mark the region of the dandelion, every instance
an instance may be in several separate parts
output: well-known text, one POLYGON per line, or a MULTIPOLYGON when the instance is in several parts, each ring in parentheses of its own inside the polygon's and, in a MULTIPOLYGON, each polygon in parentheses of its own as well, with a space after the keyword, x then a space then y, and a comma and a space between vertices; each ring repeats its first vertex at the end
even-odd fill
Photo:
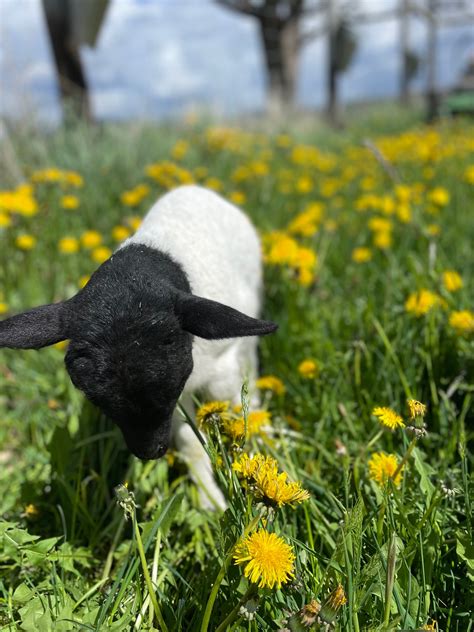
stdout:
POLYGON ((439 225, 432 223, 434 224, 429 224, 426 228, 426 230, 429 236, 435 237, 437 236, 441 233, 441 229, 439 225))
POLYGON ((393 430, 399 427, 404 427, 405 425, 401 416, 394 411, 390 408, 386 407, 375 407, 372 412, 373 415, 377 417, 380 423, 384 426, 393 430))
POLYGON ((82 187, 84 183, 84 180, 82 176, 78 173, 74 171, 68 171, 64 173, 64 180, 66 183, 78 188, 82 187))
POLYGON ((357 247, 352 252, 352 260, 357 263, 364 263, 370 261, 372 258, 372 253, 370 248, 364 247, 357 247))
POLYGON ((234 191, 229 194, 229 199, 235 204, 239 206, 245 204, 246 200, 246 194, 240 191, 234 191))
POLYGON ((274 533, 270 533, 262 528, 238 543, 235 548, 234 557, 235 565, 245 565, 244 574, 252 583, 258 584, 259 588, 272 588, 276 586, 279 590, 282 585, 294 577, 294 564, 295 556, 292 547, 285 543, 283 539, 274 533))
POLYGON ((410 419, 414 419, 417 417, 424 417, 427 409, 426 405, 416 400, 412 399, 408 399, 407 404, 409 409, 410 419))
POLYGON ((452 270, 445 270, 442 275, 443 284, 445 288, 448 292, 455 292, 462 288, 463 284, 462 277, 456 271, 452 270))
POLYGON ((2 301, 0 301, 0 314, 4 314, 8 312, 8 304, 2 301))
POLYGON ((305 359, 300 363, 298 367, 298 371, 301 376, 306 379, 312 379, 316 377, 319 373, 319 367, 316 361, 311 359, 305 359))
POLYGON ((334 622, 341 607, 347 603, 347 599, 343 587, 339 584, 330 594, 323 604, 319 614, 320 618, 326 623, 330 624, 334 622))
POLYGON ((78 284, 81 289, 88 283, 90 279, 90 275, 84 275, 80 277, 78 284))
POLYGON ((229 401, 212 401, 201 406, 196 413, 196 420, 200 426, 201 425, 208 423, 213 420, 218 420, 222 421, 226 420, 229 416, 228 412, 229 408, 229 401))
POLYGON ((32 250, 35 246, 37 241, 35 237, 29 234, 22 234, 18 235, 15 241, 16 246, 20 249, 26 251, 32 250))
POLYGON ((474 164, 472 164, 467 167, 464 173, 464 180, 469 184, 474 185, 474 164))
POLYGON ((5 213, 0 211, 0 228, 7 228, 11 226, 12 222, 11 218, 5 213))
POLYGON ((61 203, 62 208, 69 210, 73 210, 78 208, 80 203, 78 198, 76 196, 70 195, 66 195, 61 198, 60 204, 61 203))
POLYGON ((126 219, 126 223, 130 226, 133 231, 137 231, 140 226, 142 222, 142 218, 138 216, 133 216, 126 219))
POLYGON ((390 231, 377 231, 374 235, 373 240, 374 246, 375 246, 382 250, 385 250, 390 248, 392 244, 392 235, 390 231))
POLYGON ((29 519, 33 519, 37 517, 39 515, 39 511, 37 507, 37 506, 32 503, 29 503, 25 508, 24 513, 25 517, 29 519))
MULTIPOLYGON (((370 478, 376 482, 380 486, 385 485, 388 479, 392 479, 398 466, 397 457, 393 454, 386 454, 383 452, 372 453, 368 463, 370 478)), ((394 480, 394 485, 399 486, 401 482, 403 467, 394 480)))
POLYGON ((102 242, 102 235, 97 231, 93 230, 89 230, 84 232, 81 236, 81 243, 84 248, 88 249, 92 249, 98 247, 102 242))
POLYGON ((436 187, 428 193, 428 200, 437 206, 441 207, 445 206, 449 203, 450 199, 450 194, 445 188, 441 187, 436 187))
POLYGON ((409 313, 411 313, 418 317, 426 314, 431 310, 441 304, 440 296, 426 289, 422 289, 417 292, 410 294, 405 303, 405 310, 409 313))
POLYGON ((112 254, 112 251, 108 247, 102 246, 93 249, 91 255, 92 260, 99 264, 101 264, 107 260, 112 254))
POLYGON ((273 391, 276 395, 283 395, 286 390, 285 386, 282 381, 282 380, 275 376, 271 375, 267 375, 259 378, 256 382, 256 387, 261 390, 273 391))
MULTIPOLYGON (((269 412, 264 410, 259 411, 252 411, 248 414, 247 423, 247 436, 251 436, 259 433, 270 424, 271 416, 269 412)), ((245 436, 245 421, 243 417, 235 419, 228 418, 225 422, 223 430, 228 435, 235 440, 236 440, 245 436)))
POLYGON ((449 318, 449 322, 450 326, 454 329, 458 335, 469 334, 474 332, 474 313, 468 310, 463 310, 459 311, 454 311, 450 314, 449 318))
POLYGON ((131 233, 129 228, 119 225, 115 227, 114 227, 112 231, 112 237, 115 241, 120 242, 124 240, 129 237, 131 233))
POLYGON ((249 481, 252 487, 252 490, 256 497, 269 505, 281 507, 286 504, 291 505, 305 501, 310 497, 309 493, 297 482, 288 481, 288 476, 286 472, 278 473, 278 462, 271 457, 258 454, 251 458, 244 454, 240 459, 233 464, 233 470, 240 474, 243 479, 249 481))
POLYGON ((59 240, 58 245, 58 249, 60 253, 67 254, 73 254, 79 252, 79 242, 76 238, 67 236, 59 240))

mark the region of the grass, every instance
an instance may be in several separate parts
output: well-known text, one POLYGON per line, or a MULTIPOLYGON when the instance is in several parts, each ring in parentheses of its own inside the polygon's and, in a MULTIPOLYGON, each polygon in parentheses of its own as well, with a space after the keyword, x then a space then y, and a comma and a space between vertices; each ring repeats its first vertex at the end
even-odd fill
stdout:
POLYGON ((452 325, 452 312, 472 309, 473 177, 473 124, 461 121, 425 128, 390 111, 337 134, 306 126, 285 134, 208 129, 197 123, 157 127, 112 125, 90 129, 78 127, 44 136, 26 128, 13 130, 3 158, 3 190, 14 190, 20 176, 35 183, 33 189, 0 196, 1 309, 7 314, 71 296, 98 264, 80 239, 85 230, 99 230, 105 247, 114 249, 113 227, 129 227, 169 187, 194 178, 241 202, 261 232, 267 254, 264 315, 279 323, 278 333, 261 341, 261 375, 276 375, 284 384, 285 394, 263 393, 263 403, 272 416, 271 430, 232 441, 222 424, 211 423, 209 448, 218 481, 229 503, 225 514, 201 511, 195 486, 175 452, 158 462, 141 462, 128 454, 119 431, 72 387, 63 365, 64 345, 36 351, 1 350, 0 364, 0 630, 289 630, 322 629, 328 623, 343 631, 440 629, 447 632, 471 630, 474 569, 471 499, 473 361, 472 320, 462 329, 452 325), (259 526, 279 535, 295 551, 294 576, 279 589, 258 588, 231 559, 236 543, 259 526), (258 499, 230 467, 242 452, 266 454, 311 494, 307 501, 278 508, 258 499), (391 478, 379 485, 368 467, 372 453, 394 454, 403 474, 398 487, 391 478), (416 430, 384 428, 371 413, 375 406, 389 406, 416 430), (419 316, 406 310, 407 297, 423 288, 432 292, 432 306, 419 316), (428 406, 424 419, 409 420, 406 399, 417 398, 428 406), (442 278, 446 269, 460 272, 464 287, 449 292, 442 278), (131 196, 134 206, 126 205, 120 196, 141 182, 150 188, 131 196), (352 260, 355 247, 369 247, 371 259, 363 264, 352 260), (19 248, 17 238, 22 233, 37 238, 31 251, 19 248), (361 143, 369 137, 396 172, 361 143), (64 194, 77 196, 79 208, 63 209, 64 194), (300 232, 288 224, 310 207, 300 232), (316 368, 306 377, 299 368, 302 360, 314 361, 316 368), (389 221, 383 230, 370 228, 375 217, 389 221), (70 236, 69 253, 60 251, 60 239, 70 236), (53 167, 61 171, 39 174, 39 170, 53 167), (154 178, 144 171, 155 163, 154 178), (314 272, 311 252, 318 256, 314 272))

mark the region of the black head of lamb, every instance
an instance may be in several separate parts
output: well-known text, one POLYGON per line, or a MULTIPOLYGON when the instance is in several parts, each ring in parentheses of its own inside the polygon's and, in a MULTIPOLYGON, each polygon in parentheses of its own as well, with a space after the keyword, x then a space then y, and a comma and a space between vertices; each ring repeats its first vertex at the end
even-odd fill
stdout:
POLYGON ((193 295, 183 269, 166 254, 143 245, 129 245, 119 250, 94 273, 85 287, 69 300, 38 307, 0 322, 0 348, 38 349, 68 339, 70 343, 65 358, 66 368, 74 385, 120 427, 128 447, 133 454, 142 459, 156 459, 164 454, 169 445, 173 410, 193 368, 192 349, 193 335, 209 339, 217 339, 270 334, 278 328, 273 322, 252 318, 223 304, 193 295))

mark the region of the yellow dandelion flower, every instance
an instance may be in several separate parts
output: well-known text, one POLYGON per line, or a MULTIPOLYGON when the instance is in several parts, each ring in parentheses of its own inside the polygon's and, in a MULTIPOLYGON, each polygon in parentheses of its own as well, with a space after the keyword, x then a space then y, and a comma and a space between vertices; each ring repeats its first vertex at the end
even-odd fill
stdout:
POLYGON ((138 216, 133 216, 126 219, 126 223, 131 227, 133 231, 137 231, 140 226, 142 222, 142 218, 138 216))
POLYGON ((82 187, 84 183, 84 180, 82 176, 78 173, 74 171, 69 171, 64 173, 64 180, 66 183, 78 188, 82 187))
POLYGON ((93 230, 89 230, 84 232, 81 236, 81 241, 83 248, 90 249, 98 247, 102 242, 102 235, 97 231, 93 230))
POLYGON ((437 206, 445 206, 449 203, 450 199, 450 194, 445 188, 441 187, 437 187, 433 189, 428 193, 428 200, 437 206))
MULTIPOLYGON (((398 462, 397 457, 393 454, 387 454, 383 452, 372 453, 368 463, 370 478, 376 482, 380 486, 384 486, 389 479, 392 479, 398 466, 398 462)), ((394 481, 395 486, 399 486, 401 482, 403 468, 397 475, 394 481)))
POLYGON ((440 297, 436 294, 426 289, 422 289, 417 292, 410 294, 405 303, 405 310, 409 313, 411 313, 418 317, 427 314, 432 309, 440 305, 441 304, 440 297))
POLYGON ((24 512, 25 516, 28 518, 35 518, 39 515, 39 511, 37 507, 33 504, 31 503, 27 505, 26 506, 24 512))
POLYGON ((245 193, 244 193, 240 191, 234 191, 229 194, 229 197, 230 201, 239 206, 245 204, 247 198, 246 197, 245 193))
POLYGON ((189 149, 189 143, 184 140, 178 140, 173 147, 171 151, 171 156, 176 160, 181 160, 187 153, 189 149))
POLYGON ((84 275, 80 277, 78 284, 80 288, 83 288, 87 284, 90 279, 90 275, 84 275))
POLYGON ((339 584, 330 594, 322 605, 319 615, 324 622, 330 624, 334 622, 341 607, 347 603, 347 599, 343 587, 339 584))
POLYGON ((438 236, 441 232, 441 227, 437 224, 429 224, 426 228, 427 234, 433 237, 434 237, 438 236))
POLYGON ((196 416, 196 420, 198 424, 202 425, 209 422, 211 419, 224 420, 228 418, 229 402, 227 401, 212 401, 202 405, 197 411, 196 416))
POLYGON ((427 407, 426 405, 416 400, 412 399, 408 399, 407 402, 411 419, 415 419, 417 417, 422 417, 426 414, 427 407))
POLYGON ((312 379, 316 377, 319 373, 319 367, 316 361, 311 359, 305 359, 299 364, 298 369, 299 374, 306 379, 312 379))
POLYGON ((118 225, 113 228, 112 232, 112 236, 115 241, 120 242, 124 240, 129 237, 131 233, 130 229, 124 226, 118 225))
POLYGON ((251 458, 245 453, 239 460, 233 463, 232 467, 242 478, 249 481, 252 491, 258 499, 271 505, 280 507, 286 504, 292 505, 295 503, 300 503, 309 498, 309 493, 297 482, 288 481, 288 476, 286 472, 278 472, 278 462, 271 457, 258 454, 251 458))
POLYGON ((12 222, 11 218, 5 213, 4 212, 0 212, 0 228, 6 228, 10 226, 11 226, 12 222))
POLYGON ((377 231, 373 237, 373 242, 376 247, 380 249, 385 250, 390 248, 392 244, 392 235, 390 231, 377 231))
POLYGON ((474 185, 474 164, 472 164, 467 167, 464 173, 464 180, 469 184, 474 185))
POLYGON ((450 314, 449 319, 449 323, 452 328, 455 329, 456 333, 460 335, 472 333, 474 332, 474 313, 469 310, 462 310, 460 311, 454 311, 450 314))
POLYGON ((91 255, 92 260, 97 263, 101 264, 107 260, 112 254, 112 251, 108 247, 102 246, 93 249, 91 255))
POLYGON ((388 232, 392 229, 393 225, 391 220, 381 217, 374 217, 369 220, 368 224, 368 228, 374 232, 388 232))
POLYGON ((18 248, 25 251, 32 250, 35 246, 37 241, 35 237, 29 234, 22 234, 17 236, 15 243, 18 248))
POLYGON ((462 278, 459 273, 453 270, 445 270, 442 275, 443 284, 445 288, 448 292, 455 292, 463 287, 463 283, 462 278))
POLYGON ((262 454, 258 454, 250 458, 245 452, 240 459, 232 464, 232 469, 239 474, 245 479, 251 479, 260 467, 271 467, 276 475, 278 468, 276 460, 271 457, 266 457, 262 454))
POLYGON ((431 623, 426 623, 421 629, 421 630, 425 630, 433 632, 436 632, 438 629, 438 625, 436 621, 434 620, 433 619, 431 623))
POLYGON ((0 301, 0 314, 3 314, 7 313, 9 308, 7 303, 0 301))
POLYGON ((401 416, 394 411, 390 408, 386 407, 375 407, 372 412, 373 415, 376 416, 381 424, 393 430, 399 427, 404 427, 405 425, 401 416))
POLYGON ((79 252, 79 241, 73 237, 67 236, 60 239, 58 243, 58 249, 60 253, 67 254, 73 254, 79 252))
POLYGON ((352 252, 352 260, 357 263, 362 263, 370 261, 372 258, 372 252, 370 248, 364 247, 357 247, 352 252))
POLYGON ((76 196, 70 195, 66 195, 61 198, 60 204, 61 203, 62 208, 70 210, 73 210, 78 208, 80 203, 78 198, 76 196))
POLYGON ((298 193, 304 194, 308 193, 313 190, 314 184, 312 180, 309 176, 300 176, 296 181, 296 189, 298 193))
POLYGON ((286 390, 285 386, 282 381, 282 380, 275 376, 271 375, 267 375, 259 378, 256 382, 256 387, 261 390, 268 390, 273 392, 278 395, 283 395, 286 390))
POLYGON ((218 192, 223 190, 223 184, 218 178, 214 177, 210 177, 208 178, 207 178, 204 184, 205 186, 218 192))
POLYGON ((282 538, 273 533, 260 529, 238 543, 235 548, 234 557, 235 565, 245 565, 244 574, 252 583, 256 583, 261 588, 272 588, 276 586, 279 590, 282 585, 294 577, 294 563, 295 557, 292 547, 284 542, 282 538))
MULTIPOLYGON (((251 411, 248 416, 247 421, 247 436, 250 436, 261 433, 271 422, 271 416, 269 412, 264 410, 259 411, 251 411)), ((245 436, 245 422, 243 417, 239 417, 236 419, 232 419, 229 417, 225 422, 223 430, 228 435, 235 440, 236 440, 245 436)))

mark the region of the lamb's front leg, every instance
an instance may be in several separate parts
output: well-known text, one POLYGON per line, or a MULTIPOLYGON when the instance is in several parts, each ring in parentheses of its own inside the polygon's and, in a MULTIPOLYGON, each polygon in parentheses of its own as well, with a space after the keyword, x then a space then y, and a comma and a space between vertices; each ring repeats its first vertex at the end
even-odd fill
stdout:
MULTIPOLYGON (((226 503, 222 493, 215 481, 209 457, 190 425, 187 422, 178 406, 173 416, 173 436, 177 450, 189 469, 191 478, 197 486, 201 506, 206 509, 226 509, 226 503)), ((185 394, 181 398, 180 403, 190 417, 194 417, 194 405, 190 396, 185 394)))

